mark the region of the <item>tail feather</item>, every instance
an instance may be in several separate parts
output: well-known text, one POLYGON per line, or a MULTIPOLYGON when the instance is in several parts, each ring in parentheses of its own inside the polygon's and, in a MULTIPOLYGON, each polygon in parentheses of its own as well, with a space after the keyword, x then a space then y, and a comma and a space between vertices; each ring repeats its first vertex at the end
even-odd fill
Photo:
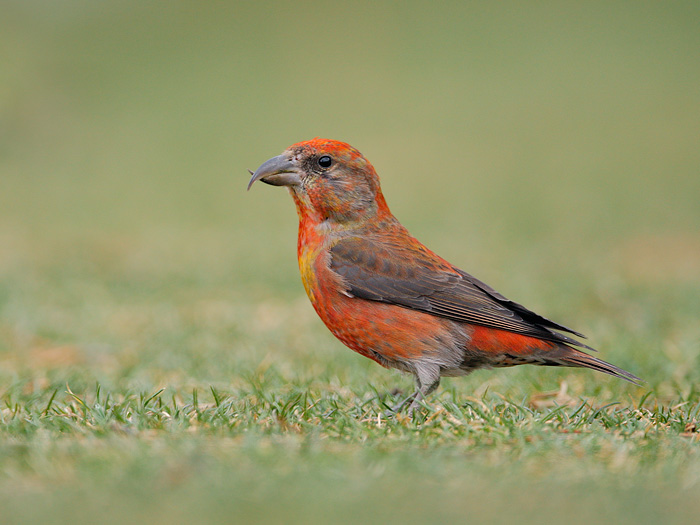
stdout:
POLYGON ((639 386, 643 383, 643 380, 631 373, 612 364, 577 350, 565 346, 561 346, 557 355, 549 355, 543 364, 546 366, 565 366, 589 368, 601 372, 620 378, 639 386))

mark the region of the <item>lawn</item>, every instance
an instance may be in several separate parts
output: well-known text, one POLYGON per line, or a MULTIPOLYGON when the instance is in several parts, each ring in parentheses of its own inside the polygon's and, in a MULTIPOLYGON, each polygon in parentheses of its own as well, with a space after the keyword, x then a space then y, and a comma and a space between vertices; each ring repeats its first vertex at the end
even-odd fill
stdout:
POLYGON ((354 8, 319 3, 217 6, 181 1, 159 8, 132 2, 70 2, 5 2, 0 20, 0 327, 0 522, 284 522, 452 522, 689 523, 700 515, 700 54, 699 10, 693 2, 644 7, 635 3, 500 5, 358 3, 354 8), (296 213, 286 192, 260 184, 246 192, 248 172, 289 145, 318 135, 349 141, 374 162, 393 213, 426 245, 514 300, 585 334, 599 356, 643 378, 641 387, 587 370, 518 367, 444 380, 415 419, 385 416, 386 409, 412 389, 412 379, 352 353, 328 333, 305 298, 295 259, 296 213))

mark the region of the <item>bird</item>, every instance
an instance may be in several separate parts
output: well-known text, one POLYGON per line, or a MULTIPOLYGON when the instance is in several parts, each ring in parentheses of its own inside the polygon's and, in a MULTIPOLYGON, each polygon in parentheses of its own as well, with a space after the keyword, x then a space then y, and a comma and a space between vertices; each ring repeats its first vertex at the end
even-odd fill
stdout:
POLYGON ((258 180, 269 185, 287 187, 295 203, 299 221, 297 253, 302 282, 311 304, 327 328, 347 347, 385 367, 413 374, 416 390, 395 408, 396 413, 408 404, 411 415, 439 385, 442 377, 463 376, 477 369, 508 367, 524 364, 590 368, 640 385, 641 380, 633 374, 582 351, 594 349, 572 337, 585 338, 582 334, 542 316, 507 298, 483 282, 448 262, 415 239, 391 212, 381 191, 379 178, 373 166, 358 150, 346 143, 319 137, 294 144, 280 154, 269 159, 251 174, 247 190, 258 180))

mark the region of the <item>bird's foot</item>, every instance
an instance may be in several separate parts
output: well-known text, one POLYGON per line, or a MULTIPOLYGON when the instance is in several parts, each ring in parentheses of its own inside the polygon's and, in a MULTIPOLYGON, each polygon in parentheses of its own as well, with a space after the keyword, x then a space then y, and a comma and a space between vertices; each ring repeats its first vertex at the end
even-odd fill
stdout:
POLYGON ((416 397, 412 402, 408 408, 408 413, 412 420, 413 419, 417 416, 417 412, 421 407, 422 406, 420 402, 419 396, 416 396, 416 397))
POLYGON ((412 406, 415 399, 418 393, 419 392, 414 392, 409 396, 404 399, 396 405, 391 408, 384 413, 385 417, 392 417, 399 413, 410 401, 412 406))
POLYGON ((417 410, 421 408, 421 400, 424 399, 420 391, 416 391, 389 410, 384 413, 385 417, 394 417, 399 413, 408 405, 407 413, 413 420, 417 414, 417 410))

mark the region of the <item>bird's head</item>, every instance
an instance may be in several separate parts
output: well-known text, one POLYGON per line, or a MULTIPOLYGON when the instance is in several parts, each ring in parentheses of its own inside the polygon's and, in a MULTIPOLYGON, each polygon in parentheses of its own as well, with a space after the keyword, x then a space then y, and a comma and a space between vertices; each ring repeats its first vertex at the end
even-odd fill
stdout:
POLYGON ((294 144, 281 154, 266 161, 253 173, 249 183, 248 190, 258 180, 271 185, 288 187, 295 201, 300 218, 318 221, 330 221, 341 224, 370 219, 390 213, 380 190, 379 179, 373 167, 358 150, 345 143, 327 139, 316 138, 311 140, 294 144))

